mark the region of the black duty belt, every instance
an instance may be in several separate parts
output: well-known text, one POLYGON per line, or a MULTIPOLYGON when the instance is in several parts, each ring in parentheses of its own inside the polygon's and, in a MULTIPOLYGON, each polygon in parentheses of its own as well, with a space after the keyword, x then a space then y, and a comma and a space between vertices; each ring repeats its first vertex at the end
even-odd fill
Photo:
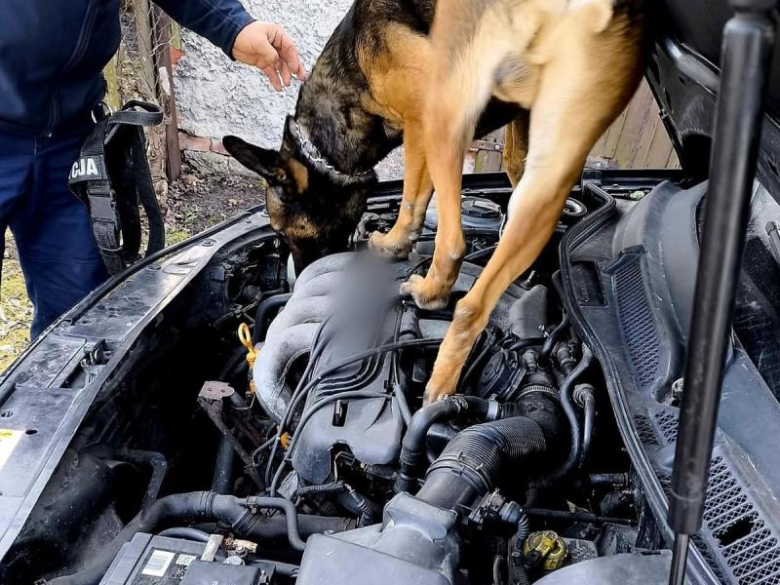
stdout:
POLYGON ((141 258, 142 227, 139 206, 143 207, 148 223, 149 235, 144 257, 165 248, 164 223, 154 189, 146 154, 146 142, 143 127, 162 124, 164 116, 163 111, 157 105, 131 100, 120 110, 101 117, 82 147, 78 160, 74 163, 69 178, 69 188, 89 209, 94 239, 110 274, 115 275, 141 258))

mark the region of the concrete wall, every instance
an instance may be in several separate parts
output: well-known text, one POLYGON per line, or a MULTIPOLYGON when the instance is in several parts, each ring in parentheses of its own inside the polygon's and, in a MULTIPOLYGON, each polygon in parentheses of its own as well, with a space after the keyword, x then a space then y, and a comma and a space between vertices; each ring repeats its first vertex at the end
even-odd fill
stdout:
MULTIPOLYGON (((221 51, 193 33, 183 30, 181 34, 183 55, 176 65, 174 80, 178 104, 179 128, 190 136, 182 136, 186 159, 198 166, 223 170, 221 166, 231 169, 226 159, 213 152, 220 152, 218 140, 228 134, 234 134, 267 148, 279 148, 285 117, 294 111, 299 86, 296 82, 282 94, 276 93, 260 71, 231 61, 221 51)), ((310 72, 326 41, 348 10, 354 0, 243 0, 244 4, 257 19, 281 23, 294 39, 310 72)), ((382 178, 393 178, 402 175, 401 153, 397 152, 379 168, 382 178)))

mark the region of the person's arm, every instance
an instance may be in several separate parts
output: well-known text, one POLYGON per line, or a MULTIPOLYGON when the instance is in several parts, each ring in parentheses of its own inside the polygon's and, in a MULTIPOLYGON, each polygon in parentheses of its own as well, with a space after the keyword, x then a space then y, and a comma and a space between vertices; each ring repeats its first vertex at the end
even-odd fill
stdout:
POLYGON ((304 79, 306 74, 295 44, 280 25, 254 20, 237 0, 155 0, 155 3, 180 24, 206 38, 221 49, 230 57, 242 62, 258 67, 266 74, 274 88, 279 92, 282 88, 282 84, 289 87, 293 73, 300 79, 304 79))

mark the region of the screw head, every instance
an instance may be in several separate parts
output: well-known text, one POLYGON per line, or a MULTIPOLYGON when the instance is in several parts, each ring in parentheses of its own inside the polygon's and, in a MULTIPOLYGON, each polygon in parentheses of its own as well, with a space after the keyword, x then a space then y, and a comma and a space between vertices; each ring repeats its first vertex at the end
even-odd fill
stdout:
POLYGON ((673 397, 678 399, 682 397, 684 389, 684 378, 679 378, 672 383, 671 389, 673 397))

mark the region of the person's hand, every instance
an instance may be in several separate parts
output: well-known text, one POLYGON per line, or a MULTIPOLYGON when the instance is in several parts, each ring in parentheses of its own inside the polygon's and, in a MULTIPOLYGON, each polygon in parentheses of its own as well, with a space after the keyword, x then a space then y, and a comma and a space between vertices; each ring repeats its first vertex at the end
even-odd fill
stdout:
POLYGON ((256 21, 251 23, 241 30, 236 38, 232 51, 233 57, 239 61, 257 67, 263 71, 276 91, 282 91, 283 85, 289 88, 293 74, 301 80, 306 79, 306 72, 294 42, 282 27, 278 24, 256 21))

